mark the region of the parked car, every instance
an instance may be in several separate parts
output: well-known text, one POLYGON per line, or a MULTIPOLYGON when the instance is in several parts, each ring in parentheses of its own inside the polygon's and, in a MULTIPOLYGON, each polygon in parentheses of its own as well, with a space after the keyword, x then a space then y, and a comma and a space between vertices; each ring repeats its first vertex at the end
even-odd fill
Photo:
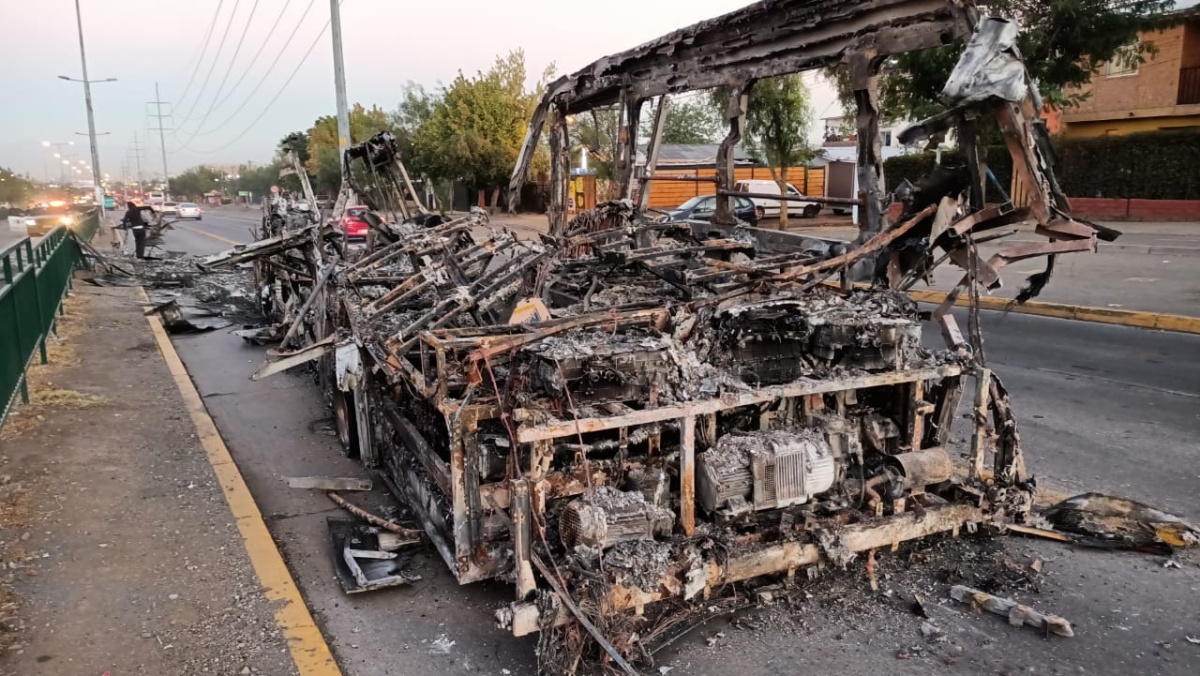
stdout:
POLYGON ((200 207, 197 204, 189 202, 185 202, 178 205, 178 217, 181 219, 189 219, 202 220, 202 215, 200 207))
POLYGON ((171 201, 167 201, 162 203, 159 210, 164 216, 169 215, 179 216, 179 207, 178 203, 171 201))
POLYGON ((347 206, 339 226, 348 241, 365 241, 369 229, 369 225, 363 217, 369 210, 368 206, 362 205, 347 206))
MULTIPOLYGON (((735 182, 734 190, 739 192, 777 195, 781 194, 778 184, 772 180, 759 180, 743 180, 735 182)), ((790 215, 798 213, 807 218, 813 218, 821 211, 820 203, 810 202, 789 201, 788 211, 790 215)), ((766 217, 778 217, 780 213, 780 200, 760 197, 752 198, 755 204, 762 207, 766 217)), ((794 185, 787 183, 787 194, 792 197, 806 197, 794 185)))
POLYGON ((115 210, 117 207, 117 201, 115 197, 111 195, 106 195, 104 199, 104 210, 115 210))
MULTIPOLYGON (((716 210, 716 197, 712 195, 704 195, 692 198, 669 212, 669 220, 691 220, 710 221, 716 210)), ((763 216, 763 209, 748 198, 738 196, 733 198, 735 203, 734 207, 737 218, 748 223, 752 226, 757 226, 759 221, 763 216)))

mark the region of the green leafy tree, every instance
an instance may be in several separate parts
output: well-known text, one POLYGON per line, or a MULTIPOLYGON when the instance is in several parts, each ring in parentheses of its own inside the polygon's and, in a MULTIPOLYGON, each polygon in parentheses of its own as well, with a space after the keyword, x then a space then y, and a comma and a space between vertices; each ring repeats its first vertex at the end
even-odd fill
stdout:
MULTIPOLYGON (((281 166, 278 159, 266 164, 255 166, 243 165, 239 167, 238 176, 235 183, 235 190, 240 191, 249 191, 255 198, 259 199, 268 194, 272 185, 281 185, 281 180, 279 174, 281 166)), ((297 184, 294 189, 299 189, 297 184)))
MULTIPOLYGON (((662 142, 668 144, 710 144, 718 141, 722 133, 721 122, 711 107, 702 101, 672 100, 668 108, 663 133, 662 142)), ((643 137, 648 139, 652 132, 655 111, 651 109, 643 113, 643 137)))
POLYGON ((224 173, 206 166, 198 166, 189 169, 176 176, 172 177, 170 181, 172 196, 181 200, 185 199, 195 201, 199 201, 205 193, 215 189, 220 190, 223 186, 224 173))
POLYGON ((398 148, 402 159, 410 173, 420 177, 429 175, 427 160, 416 153, 415 138, 419 128, 430 119, 440 101, 439 94, 410 81, 403 86, 400 103, 391 115, 391 120, 397 139, 398 148))
MULTIPOLYGON (((334 193, 341 188, 341 160, 338 147, 337 117, 333 115, 319 117, 307 133, 307 158, 301 157, 315 191, 334 193)), ((354 144, 360 143, 376 133, 392 129, 392 120, 386 112, 377 106, 367 109, 360 103, 355 103, 349 112, 350 134, 349 143, 354 144)), ((290 147, 285 141, 284 151, 290 147)))
MULTIPOLYGON (((747 149, 754 158, 766 164, 782 195, 787 195, 787 173, 790 166, 804 166, 816 156, 817 150, 809 143, 808 134, 814 118, 808 91, 799 73, 756 81, 750 89, 746 114, 746 136, 744 140, 747 149)), ((712 102, 718 110, 724 111, 728 104, 728 92, 722 88, 713 91, 712 102)), ((788 201, 780 201, 780 229, 786 229, 788 218, 788 201)))
POLYGON ((34 192, 34 187, 32 183, 23 177, 4 167, 0 167, 0 203, 6 203, 18 208, 24 208, 34 192))
POLYGON ((615 107, 602 107, 572 117, 569 121, 568 132, 572 148, 587 148, 589 168, 593 169, 598 180, 608 180, 614 178, 616 162, 620 154, 620 130, 619 109, 615 107))
POLYGON ((468 78, 461 73, 442 93, 428 118, 419 125, 412 140, 416 156, 422 158, 422 167, 433 179, 460 180, 479 190, 492 189, 492 208, 496 206, 501 186, 507 183, 525 135, 526 125, 546 80, 553 73, 549 68, 532 93, 525 90, 526 70, 523 51, 518 50, 498 59, 487 72, 468 78))
MULTIPOLYGON (((1141 63, 1156 51, 1153 42, 1139 38, 1139 34, 1166 26, 1175 0, 995 0, 986 7, 989 14, 1015 20, 1021 28, 1018 45, 1026 66, 1046 101, 1056 106, 1070 106, 1084 98, 1078 91, 1105 62, 1141 63)), ((881 109, 886 119, 922 119, 943 110, 940 93, 963 48, 962 41, 946 46, 898 55, 883 65, 881 81, 881 109)), ((843 66, 832 72, 844 110, 854 111, 849 79, 843 66)))

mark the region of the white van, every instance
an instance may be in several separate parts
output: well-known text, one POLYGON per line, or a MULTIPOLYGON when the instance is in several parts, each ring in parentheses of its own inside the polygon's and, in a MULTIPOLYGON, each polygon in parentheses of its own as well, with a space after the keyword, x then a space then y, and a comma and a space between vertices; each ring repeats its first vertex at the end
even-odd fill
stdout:
MULTIPOLYGON (((743 180, 735 182, 734 190, 739 192, 777 195, 781 193, 778 185, 774 180, 743 180)), ((818 203, 810 202, 789 201, 788 210, 789 215, 801 215, 807 218, 814 218, 819 212, 822 206, 818 203)), ((760 197, 750 198, 757 206, 762 208, 765 217, 776 218, 780 215, 780 200, 760 197)), ((787 183, 787 194, 794 197, 806 197, 794 185, 787 183)))
POLYGON ((163 192, 155 191, 147 193, 147 203, 154 211, 161 211, 166 200, 163 192))

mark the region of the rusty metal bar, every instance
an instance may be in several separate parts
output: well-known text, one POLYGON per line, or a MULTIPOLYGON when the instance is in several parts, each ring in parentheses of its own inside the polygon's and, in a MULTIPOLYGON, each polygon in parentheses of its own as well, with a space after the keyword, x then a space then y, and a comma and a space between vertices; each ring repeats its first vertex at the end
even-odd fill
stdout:
POLYGON ((982 479, 988 438, 988 401, 991 378, 991 370, 986 368, 979 368, 973 374, 976 380, 976 387, 973 405, 972 418, 973 423, 972 444, 972 461, 970 471, 970 479, 975 480, 982 479))
POLYGON ((694 416, 686 416, 681 421, 680 483, 680 523, 685 533, 689 536, 693 535, 695 530, 695 466, 696 422, 694 416))
MULTIPOLYGON (((713 413, 738 407, 767 402, 782 398, 835 392, 841 390, 856 389, 942 378, 961 374, 965 370, 960 365, 950 365, 891 373, 822 380, 804 380, 783 385, 762 388, 737 395, 648 409, 625 414, 599 418, 585 418, 574 421, 558 421, 535 426, 521 426, 517 432, 517 441, 526 443, 639 425, 713 413)), ((518 421, 531 419, 530 415, 518 409, 515 416, 518 421)))

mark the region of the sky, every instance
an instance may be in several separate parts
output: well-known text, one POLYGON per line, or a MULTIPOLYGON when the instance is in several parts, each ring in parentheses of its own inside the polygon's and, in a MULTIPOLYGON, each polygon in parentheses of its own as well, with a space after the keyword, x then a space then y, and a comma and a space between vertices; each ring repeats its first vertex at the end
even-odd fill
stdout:
MULTIPOLYGON (((90 80, 118 78, 92 87, 97 133, 101 169, 116 179, 125 164, 132 173, 136 133, 144 176, 162 175, 162 161, 154 106, 156 82, 162 97, 168 169, 172 175, 197 164, 222 165, 269 161, 279 139, 291 131, 307 129, 317 117, 335 112, 331 37, 324 29, 330 17, 329 0, 80 0, 90 80), (203 59, 198 59, 210 25, 215 26, 203 59)), ((460 70, 468 74, 488 68, 497 55, 523 48, 529 72, 535 76, 553 62, 559 74, 569 73, 606 54, 627 49, 675 29, 741 7, 748 0, 691 0, 684 2, 609 0, 587 11, 560 0, 342 0, 341 13, 348 100, 394 110, 406 80, 432 87, 451 81, 460 70)), ((76 143, 63 149, 72 161, 89 161, 83 85, 56 79, 60 75, 82 77, 73 0, 0 0, 0 25, 6 27, 0 45, 0 164, 39 179, 57 179, 59 162, 41 142, 76 143)), ((839 114, 831 90, 814 91, 814 108, 818 116, 839 114)))
MULTIPOLYGON (((197 164, 226 165, 270 160, 279 139, 293 131, 307 129, 317 117, 335 113, 331 38, 326 30, 330 0, 80 0, 90 79, 118 78, 92 86, 97 133, 101 170, 116 178, 126 165, 133 172, 135 135, 144 176, 161 175, 163 163, 155 117, 156 83, 161 97, 168 170, 173 174, 197 164), (211 25, 214 29, 206 49, 203 43, 211 25)), ((529 72, 535 76, 553 62, 559 74, 569 73, 607 54, 627 49, 683 26, 742 7, 749 0, 608 0, 589 9, 559 0, 342 0, 341 8, 348 100, 394 110, 406 80, 432 87, 451 81, 460 70, 468 74, 488 68, 497 55, 523 48, 529 72)), ((59 162, 41 142, 75 144, 63 148, 69 160, 90 162, 82 85, 57 79, 59 75, 81 78, 74 0, 0 0, 0 62, 0 165, 39 179, 55 179, 59 162)), ((831 87, 808 77, 816 119, 841 114, 831 87)))

